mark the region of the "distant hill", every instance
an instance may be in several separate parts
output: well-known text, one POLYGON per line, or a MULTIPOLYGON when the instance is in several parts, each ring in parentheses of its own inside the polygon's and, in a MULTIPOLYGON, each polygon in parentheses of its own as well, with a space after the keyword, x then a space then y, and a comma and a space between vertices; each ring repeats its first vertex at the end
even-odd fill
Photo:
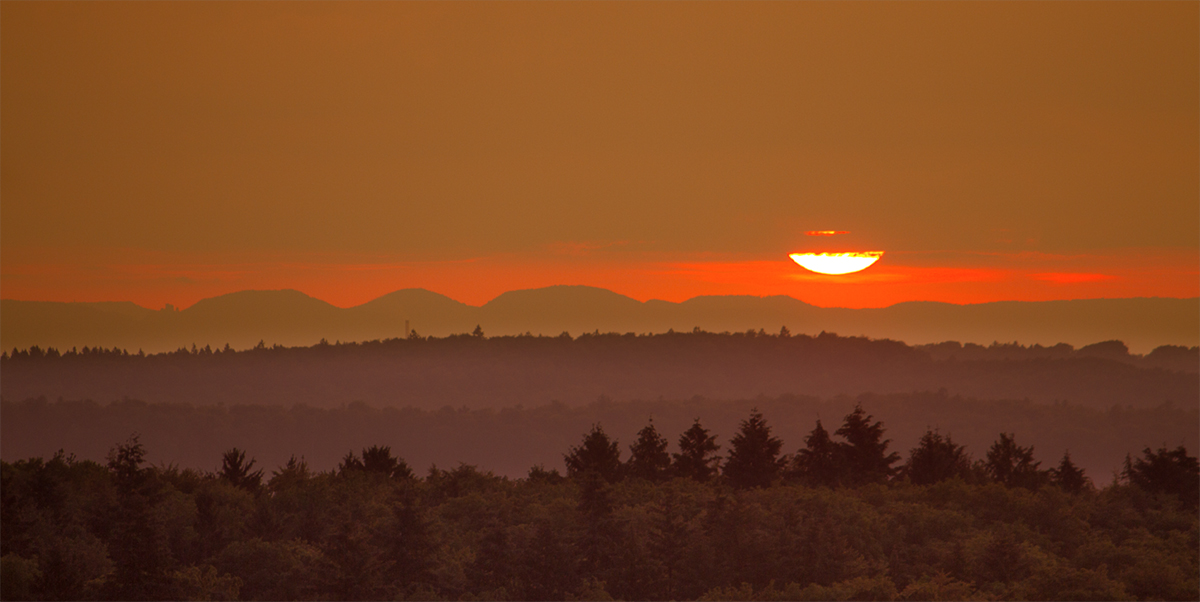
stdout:
POLYGON ((242 351, 201 349, 152 355, 93 349, 56 353, 33 349, 0 359, 4 400, 38 397, 107 401, 125 398, 200 405, 223 404, 306 405, 325 408, 358 401, 382 407, 473 408, 541 405, 555 401, 581 406, 604 395, 615 400, 670 398, 752 399, 760 395, 798 394, 824 396, 939 391, 985 399, 1027 399, 1039 403, 1068 402, 1092 408, 1153 407, 1166 402, 1189 408, 1200 407, 1200 348, 1162 347, 1145 356, 1131 356, 1122 342, 1112 341, 1082 348, 944 343, 930 346, 910 346, 900 342, 829 334, 784 336, 742 332, 724 334, 688 331, 654 335, 584 334, 577 336, 449 336, 293 347, 273 346, 242 351))
POLYGON ((1077 347, 1108 340, 1123 340, 1134 353, 1146 353, 1161 345, 1200 345, 1200 299, 1158 298, 1105 299, 1034 302, 1001 302, 967 305, 914 301, 877 309, 820 308, 786 296, 704 296, 678 303, 655 300, 641 302, 607 290, 583 286, 557 286, 504 293, 481 307, 470 306, 425 289, 402 289, 356 307, 339 308, 294 290, 244 291, 203 300, 184 310, 151 310, 129 303, 72 303, 1 300, 0 305, 0 347, 7 350, 35 345, 63 349, 86 346, 162 352, 194 345, 246 349, 259 343, 308 346, 321 341, 359 341, 405 337, 405 322, 420 334, 440 336, 470 332, 479 324, 488 335, 612 332, 720 331, 764 330, 777 333, 785 325, 794 333, 835 332, 842 335, 897 339, 914 345, 952 341, 987 345, 996 341, 1048 345, 1067 343, 1077 347))

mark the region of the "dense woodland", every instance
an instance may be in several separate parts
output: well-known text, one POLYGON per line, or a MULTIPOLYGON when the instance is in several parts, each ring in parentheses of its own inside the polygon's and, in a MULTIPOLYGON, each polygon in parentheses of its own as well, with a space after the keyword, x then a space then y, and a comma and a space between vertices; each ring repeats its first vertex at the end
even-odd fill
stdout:
POLYGON ((786 454, 763 414, 752 411, 729 440, 720 440, 696 419, 672 447, 652 421, 624 446, 595 424, 562 453, 567 474, 535 465, 523 479, 505 479, 469 464, 419 475, 385 445, 347 453, 333 471, 312 471, 300 457, 267 472, 239 448, 226 450, 215 473, 145 463, 146 448, 135 436, 111 449, 104 464, 63 455, 3 463, 1 544, 4 599, 762 599, 916 599, 1196 600, 1198 596, 1200 465, 1183 447, 1146 448, 1127 457, 1119 481, 1098 489, 1068 454, 1044 466, 1018 434, 1004 433, 975 461, 951 436, 930 429, 904 457, 891 448, 884 425, 858 406, 839 421, 815 424, 796 453, 786 454))
POLYGON ((818 396, 900 393, 945 388, 952 394, 988 399, 1027 399, 1047 403, 1062 401, 1098 408, 1119 406, 1154 407, 1168 400, 1182 407, 1200 407, 1200 349, 1165 345, 1144 356, 1130 354, 1122 342, 1112 341, 1075 349, 1068 345, 1050 347, 997 344, 987 347, 951 342, 917 348, 895 341, 821 334, 814 336, 750 331, 738 333, 676 332, 653 335, 602 333, 548 337, 522 336, 488 337, 478 328, 475 333, 438 338, 421 336, 359 343, 323 343, 309 347, 260 346, 247 350, 194 348, 154 355, 115 349, 17 350, 0 356, 6 400, 40 397, 108 401, 126 398, 199 405, 220 403, 331 407, 360 400, 368 405, 436 409, 446 405, 476 408, 541 405, 555 401, 577 406, 604 396, 617 400, 705 397, 731 399, 799 393, 818 396))

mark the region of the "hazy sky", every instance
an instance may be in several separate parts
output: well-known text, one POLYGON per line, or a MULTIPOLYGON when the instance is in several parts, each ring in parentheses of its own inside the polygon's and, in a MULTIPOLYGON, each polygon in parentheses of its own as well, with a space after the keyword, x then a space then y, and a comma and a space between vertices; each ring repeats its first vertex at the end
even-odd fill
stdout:
POLYGON ((1200 295, 1200 3, 1109 3, 23 3, 0 3, 0 296, 54 301, 131 300, 154 308, 248 288, 294 288, 345 307, 400 288, 424 287, 477 305, 506 290, 558 284, 591 284, 635 297, 680 300, 699 294, 785 294, 820 305, 877 306, 913 299, 956 301, 1200 295), (862 273, 841 278, 809 275, 786 256, 802 250, 883 250, 884 258, 862 273), (815 228, 850 231, 838 237, 805 237, 815 228))

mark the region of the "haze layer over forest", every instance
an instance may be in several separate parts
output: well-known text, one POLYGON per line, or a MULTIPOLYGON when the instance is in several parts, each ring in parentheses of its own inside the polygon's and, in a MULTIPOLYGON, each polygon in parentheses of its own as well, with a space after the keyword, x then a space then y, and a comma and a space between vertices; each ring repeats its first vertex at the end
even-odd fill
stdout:
POLYGON ((137 432, 148 449, 147 461, 214 471, 223 453, 234 446, 243 449, 268 472, 284 465, 292 454, 304 458, 314 470, 332 470, 349 450, 387 444, 420 473, 433 465, 446 470, 464 463, 511 478, 524 477, 533 465, 563 471, 563 453, 597 423, 618 440, 622 458, 628 457, 637 432, 651 420, 676 452, 676 439, 698 418, 717 438, 723 450, 751 409, 760 410, 784 444, 782 453, 793 454, 802 447, 818 419, 832 432, 857 403, 882 420, 892 449, 905 457, 929 428, 951 437, 976 459, 981 459, 1001 432, 1018 434, 1020 444, 1033 446, 1035 459, 1050 468, 1067 452, 1097 485, 1110 482, 1128 453, 1138 454, 1145 446, 1198 448, 1200 409, 1165 403, 1154 407, 1093 409, 1072 404, 984 400, 927 392, 906 394, 818 397, 790 395, 734 400, 696 398, 620 402, 604 399, 574 408, 562 404, 494 409, 442 408, 438 410, 372 407, 359 402, 340 407, 236 405, 203 406, 125 401, 106 403, 36 400, 0 401, 0 456, 7 461, 29 457, 49 457, 62 448, 85 460, 103 461, 110 448, 137 432))
POLYGON ((667 429, 699 417, 729 431, 750 403, 781 419, 780 432, 797 443, 818 417, 843 413, 852 399, 863 398, 900 430, 898 443, 909 446, 928 428, 948 428, 974 449, 982 448, 1004 429, 1033 433, 1054 455, 1069 448, 1098 479, 1109 474, 1126 454, 1148 444, 1194 445, 1200 400, 1200 347, 1163 346, 1144 356, 1132 354, 1117 340, 1080 348, 946 343, 925 346, 834 335, 687 332, 658 335, 585 334, 578 337, 488 336, 476 334, 290 348, 261 346, 247 351, 199 349, 152 355, 97 349, 63 353, 36 348, 0 358, 4 376, 4 458, 47 453, 60 447, 91 457, 136 430, 166 453, 160 459, 204 468, 221 446, 247 447, 272 463, 283 453, 309 453, 315 467, 334 462, 342 447, 389 443, 418 463, 475 463, 501 474, 519 475, 533 463, 557 463, 557 450, 591 422, 604 421, 622 437, 653 415, 667 429))
POLYGON ((951 394, 990 399, 1026 399, 1043 403, 1063 401, 1094 408, 1118 406, 1152 407, 1167 401, 1193 408, 1200 400, 1200 386, 1196 374, 1200 347, 1163 346, 1144 356, 1130 354, 1119 340, 1078 348, 1007 345, 977 346, 951 342, 917 348, 900 342, 823 334, 816 336, 755 332, 717 334, 701 331, 655 335, 586 334, 575 337, 487 337, 480 328, 476 334, 299 347, 263 346, 244 351, 197 348, 152 356, 90 348, 62 353, 34 348, 3 358, 4 398, 14 401, 38 396, 105 401, 127 398, 166 403, 336 406, 357 401, 376 406, 430 409, 465 406, 473 409, 544 405, 553 401, 579 406, 605 395, 617 401, 660 398, 686 399, 698 395, 715 399, 742 399, 765 395, 797 394, 823 396, 946 390, 951 394))
POLYGON ((678 303, 656 300, 643 302, 603 289, 581 286, 558 286, 507 292, 478 308, 423 289, 402 289, 358 306, 342 309, 294 290, 244 291, 203 300, 185 309, 150 310, 128 302, 74 303, 0 300, 0 348, 54 347, 61 350, 84 346, 162 352, 195 345, 247 349, 258 343, 307 346, 321 341, 365 341, 407 336, 406 324, 421 335, 443 336, 471 332, 478 324, 490 335, 584 333, 690 331, 698 327, 712 332, 758 330, 777 332, 783 325, 798 333, 835 332, 844 335, 901 340, 913 345, 954 341, 987 345, 997 341, 1049 346, 1064 342, 1078 347, 1106 340, 1122 340, 1136 353, 1146 353, 1161 345, 1200 345, 1200 298, 1091 299, 1036 302, 998 302, 968 305, 912 301, 878 309, 821 308, 787 296, 706 296, 678 303))

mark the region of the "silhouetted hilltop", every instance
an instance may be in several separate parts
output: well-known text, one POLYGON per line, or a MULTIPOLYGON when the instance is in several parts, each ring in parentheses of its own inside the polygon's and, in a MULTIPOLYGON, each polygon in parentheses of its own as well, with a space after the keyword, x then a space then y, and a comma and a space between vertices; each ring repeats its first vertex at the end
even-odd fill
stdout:
POLYGON ((210 340, 237 340, 249 332, 261 332, 263 338, 292 337, 308 339, 315 337, 319 340, 326 327, 329 316, 337 313, 339 308, 294 290, 273 291, 242 291, 200 301, 180 314, 180 319, 174 326, 180 335, 188 333, 206 333, 210 340))
POLYGON ((500 334, 514 334, 526 332, 554 335, 562 332, 601 331, 639 331, 653 330, 653 320, 646 315, 643 302, 600 288, 566 285, 534 289, 505 292, 479 308, 479 320, 486 330, 500 334))
POLYGON ((80 303, 0 300, 0 335, 6 347, 11 340, 14 346, 27 347, 31 345, 72 347, 71 341, 95 341, 93 345, 105 340, 130 346, 129 342, 149 338, 153 329, 157 312, 126 302, 80 303))
POLYGON ((405 325, 406 320, 413 328, 419 327, 422 332, 432 333, 469 332, 477 324, 475 320, 478 309, 437 293, 423 289, 403 289, 383 296, 364 304, 341 311, 344 319, 343 328, 337 332, 330 332, 313 340, 322 338, 347 341, 394 338, 406 336, 405 325))
POLYGON ((72 303, 0 300, 0 347, 118 347, 149 352, 170 351, 184 346, 249 348, 259 343, 308 346, 320 341, 363 341, 405 336, 405 322, 422 335, 444 336, 472 331, 477 324, 491 335, 621 332, 712 331, 778 330, 785 325, 794 333, 836 332, 845 335, 902 340, 912 344, 931 344, 949 340, 986 345, 996 341, 1048 345, 1067 343, 1077 346, 1118 339, 1140 354, 1162 345, 1200 345, 1200 299, 1135 298, 1032 302, 1002 302, 968 305, 925 302, 903 303, 880 309, 819 308, 790 297, 707 296, 676 303, 657 300, 641 302, 604 289, 582 286, 556 286, 505 293, 479 308, 421 289, 400 290, 357 307, 341 309, 296 291, 246 291, 204 300, 184 310, 150 310, 128 303, 72 303))
POLYGON ((455 312, 464 317, 473 316, 472 307, 438 293, 419 288, 417 289, 404 289, 392 292, 350 309, 363 314, 394 315, 409 315, 413 319, 429 319, 442 314, 451 315, 455 312))
POLYGON ((315 319, 331 309, 336 309, 334 306, 295 290, 247 290, 201 300, 187 309, 187 316, 198 322, 219 322, 244 327, 264 320, 268 323, 289 323, 294 321, 315 319))
POLYGON ((699 296, 680 303, 661 307, 660 319, 669 322, 673 328, 686 331, 692 328, 686 324, 691 323, 707 330, 720 331, 740 331, 755 326, 745 325, 745 316, 755 316, 762 324, 756 328, 765 328, 774 332, 784 325, 794 332, 815 334, 822 331, 837 332, 848 335, 859 334, 876 338, 895 338, 855 331, 853 326, 847 325, 839 328, 839 324, 822 320, 822 318, 834 316, 829 311, 786 296, 759 297, 740 295, 724 296, 699 296))

